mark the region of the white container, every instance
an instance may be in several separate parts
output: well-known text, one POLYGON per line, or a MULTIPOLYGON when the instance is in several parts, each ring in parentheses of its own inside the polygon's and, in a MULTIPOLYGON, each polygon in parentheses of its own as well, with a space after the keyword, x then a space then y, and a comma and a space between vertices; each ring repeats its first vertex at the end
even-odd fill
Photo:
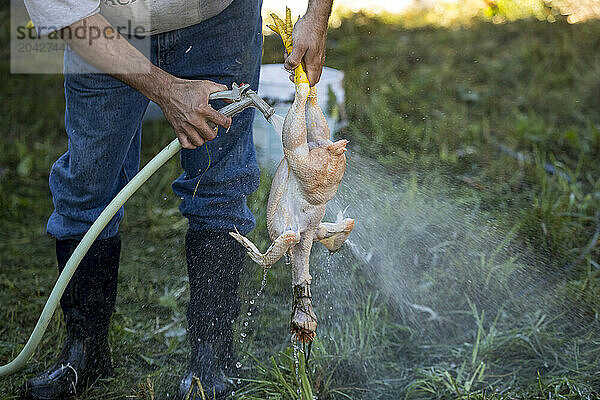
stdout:
MULTIPOLYGON (((266 101, 275 108, 276 114, 285 117, 294 98, 295 91, 293 83, 289 79, 289 73, 283 68, 283 64, 262 64, 260 77, 258 94, 266 101)), ((324 67, 320 80, 317 86, 318 102, 325 116, 332 134, 342 127, 344 122, 340 116, 344 115, 343 110, 345 95, 343 84, 344 72, 324 67)), ((272 168, 277 165, 283 156, 283 151, 280 136, 270 124, 257 113, 255 117, 253 126, 254 132, 254 142, 257 150, 258 160, 262 167, 272 168)))

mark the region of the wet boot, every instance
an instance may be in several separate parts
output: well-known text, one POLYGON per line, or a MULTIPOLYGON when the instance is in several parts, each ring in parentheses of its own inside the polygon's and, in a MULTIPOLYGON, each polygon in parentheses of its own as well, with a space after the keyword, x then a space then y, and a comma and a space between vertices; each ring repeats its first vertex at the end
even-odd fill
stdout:
POLYGON ((180 382, 179 399, 185 399, 190 387, 194 385, 190 398, 194 398, 194 392, 200 396, 193 378, 198 378, 209 399, 225 397, 231 388, 227 376, 231 376, 234 362, 233 351, 233 334, 232 325, 240 310, 240 301, 238 292, 239 278, 246 251, 226 232, 200 232, 188 231, 186 238, 186 254, 190 287, 190 300, 187 311, 191 349, 190 361, 186 373, 180 382))
MULTIPOLYGON (((117 288, 117 277, 121 244, 119 236, 95 241, 75 272, 60 301, 67 332, 62 351, 53 365, 47 370, 27 381, 24 388, 24 399, 67 399, 80 393, 98 378, 110 376, 112 372, 110 353, 107 337, 111 314, 114 310, 117 288)), ((79 242, 75 240, 57 240, 56 248, 59 271, 62 271, 75 248, 79 242)))

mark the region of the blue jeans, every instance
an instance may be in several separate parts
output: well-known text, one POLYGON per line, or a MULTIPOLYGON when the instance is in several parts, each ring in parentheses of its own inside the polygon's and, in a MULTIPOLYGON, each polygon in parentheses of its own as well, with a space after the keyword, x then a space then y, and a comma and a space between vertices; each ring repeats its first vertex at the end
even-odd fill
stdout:
MULTIPOLYGON (((55 162, 51 170, 49 181, 55 208, 47 223, 47 232, 59 239, 80 239, 111 200, 139 170, 141 141, 141 122, 149 100, 131 87, 85 63, 74 51, 66 51, 64 58, 65 96, 66 100, 65 125, 68 138, 68 151, 55 162)), ((230 230, 235 226, 244 234, 255 228, 255 221, 246 204, 246 197, 258 188, 259 172, 252 136, 253 109, 248 109, 234 116, 230 131, 219 130, 217 138, 209 143, 211 164, 205 174, 209 161, 204 147, 193 150, 182 149, 180 153, 183 173, 172 185, 174 193, 181 198, 180 210, 189 221, 189 228, 196 231, 217 230, 230 230), (198 183, 196 195, 192 196, 198 183)), ((150 58, 153 63, 173 75, 181 78, 210 80, 230 86, 234 82, 248 83, 257 91, 261 57, 262 39, 260 9, 260 0, 236 0, 220 14, 196 25, 150 37, 150 58)), ((122 207, 98 237, 104 239, 116 235, 124 212, 122 207)), ((174 135, 171 129, 165 139, 165 146, 174 135)), ((225 103, 215 101, 212 107, 221 108, 225 103)))

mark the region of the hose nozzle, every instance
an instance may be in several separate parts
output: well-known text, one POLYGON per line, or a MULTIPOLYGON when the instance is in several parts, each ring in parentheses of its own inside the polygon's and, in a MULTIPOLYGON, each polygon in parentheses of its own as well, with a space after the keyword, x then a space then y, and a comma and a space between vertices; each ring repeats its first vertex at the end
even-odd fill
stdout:
POLYGON ((252 99, 254 107, 263 113, 265 119, 269 120, 269 119, 275 112, 274 108, 271 106, 263 99, 259 96, 253 91, 249 90, 246 94, 252 99))
POLYGON ((231 100, 233 102, 218 110, 218 111, 225 115, 230 117, 240 112, 249 107, 254 107, 263 113, 263 116, 268 120, 275 112, 274 108, 272 107, 246 84, 239 86, 235 83, 234 83, 231 90, 210 94, 210 100, 223 99, 231 100))

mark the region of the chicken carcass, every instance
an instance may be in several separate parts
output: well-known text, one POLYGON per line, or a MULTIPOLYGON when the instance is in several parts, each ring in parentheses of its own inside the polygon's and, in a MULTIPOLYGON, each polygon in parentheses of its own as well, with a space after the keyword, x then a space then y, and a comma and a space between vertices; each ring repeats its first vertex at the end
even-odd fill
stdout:
MULTIPOLYGON (((354 220, 340 215, 335 223, 322 223, 327 203, 333 198, 345 171, 346 161, 345 155, 347 140, 331 141, 329 129, 324 116, 317 102, 316 88, 310 87, 304 68, 300 65, 295 71, 295 99, 285 119, 282 132, 284 156, 277 169, 272 184, 267 209, 267 225, 272 244, 265 253, 261 253, 250 240, 236 232, 229 233, 247 249, 251 258, 266 269, 270 267, 286 253, 292 265, 293 305, 290 329, 297 339, 304 343, 312 341, 317 327, 317 318, 312 307, 310 286, 312 279, 309 270, 309 258, 313 241, 320 241, 331 252, 338 251, 354 227, 354 220)), ((287 8, 285 22, 272 13, 276 25, 269 27, 281 36, 289 55, 292 50, 292 25, 290 12, 287 8)))

